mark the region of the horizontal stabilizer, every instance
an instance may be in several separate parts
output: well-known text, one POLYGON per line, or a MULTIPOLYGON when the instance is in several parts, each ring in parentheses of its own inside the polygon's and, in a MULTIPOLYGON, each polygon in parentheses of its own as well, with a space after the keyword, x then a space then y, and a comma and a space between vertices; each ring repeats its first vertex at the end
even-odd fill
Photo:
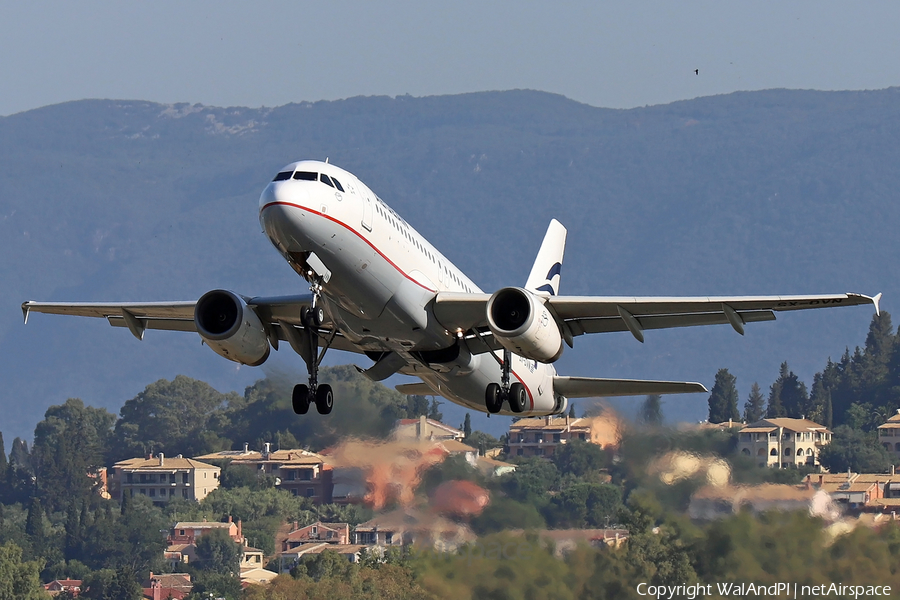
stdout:
POLYGON ((554 376, 554 391, 568 398, 608 397, 658 394, 703 393, 709 392, 702 384, 694 382, 684 382, 640 380, 615 379, 554 376))

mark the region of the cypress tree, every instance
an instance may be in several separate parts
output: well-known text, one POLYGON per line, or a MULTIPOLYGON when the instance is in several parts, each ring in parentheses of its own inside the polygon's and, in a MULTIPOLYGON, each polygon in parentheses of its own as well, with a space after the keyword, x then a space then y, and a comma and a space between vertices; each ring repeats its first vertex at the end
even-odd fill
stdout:
POLYGON ((77 548, 82 536, 82 526, 75 500, 74 499, 69 502, 66 513, 64 548, 64 553, 67 561, 77 558, 76 553, 77 548))
POLYGON ((35 542, 39 541, 43 536, 43 520, 41 504, 37 497, 32 497, 26 519, 25 529, 25 533, 35 542))
POLYGON ((465 416, 463 427, 464 437, 466 440, 470 437, 472 433, 471 422, 470 414, 467 412, 465 416))
POLYGON ((17 437, 13 441, 9 458, 9 463, 20 470, 32 473, 31 457, 28 448, 27 442, 17 437))
POLYGON ((568 417, 572 419, 576 418, 574 403, 572 403, 569 408, 568 417))
POLYGON ((789 372, 787 362, 783 362, 780 367, 780 371, 779 376, 770 388, 770 392, 768 400, 766 415, 767 418, 771 418, 786 417, 786 412, 781 397, 781 392, 784 379, 787 377, 789 372))
POLYGON ((6 454, 4 445, 2 432, 0 432, 0 474, 5 474, 6 472, 8 462, 6 454))
POLYGON ((744 407, 744 419, 746 423, 751 423, 761 420, 765 414, 765 410, 766 400, 761 391, 758 383, 754 382, 751 387, 750 393, 744 407))
POLYGON ((740 420, 740 415, 738 409, 738 395, 736 387, 736 379, 725 367, 717 371, 714 385, 708 400, 709 410, 708 419, 709 423, 720 423, 730 420, 740 420))
POLYGON ((653 394, 647 396, 640 409, 640 421, 648 425, 657 426, 662 425, 663 417, 661 407, 661 396, 657 394, 653 394))

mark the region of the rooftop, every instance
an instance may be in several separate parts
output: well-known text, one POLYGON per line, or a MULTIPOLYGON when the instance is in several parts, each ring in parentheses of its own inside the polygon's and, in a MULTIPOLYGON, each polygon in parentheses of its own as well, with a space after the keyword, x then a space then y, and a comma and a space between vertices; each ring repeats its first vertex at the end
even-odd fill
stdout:
POLYGON ((591 427, 592 419, 588 418, 548 417, 539 417, 535 418, 523 418, 511 423, 510 430, 519 429, 565 430, 568 426, 571 429, 587 429, 591 427))
POLYGON ((769 418, 751 423, 741 429, 740 432, 751 432, 756 431, 761 432, 766 431, 770 431, 774 428, 782 428, 789 431, 796 432, 831 432, 825 426, 806 419, 780 418, 769 418))
POLYGON ((139 470, 144 471, 150 470, 161 471, 169 471, 189 469, 219 469, 219 467, 205 463, 192 459, 180 457, 165 457, 160 455, 150 458, 135 458, 117 462, 114 467, 126 472, 139 470))

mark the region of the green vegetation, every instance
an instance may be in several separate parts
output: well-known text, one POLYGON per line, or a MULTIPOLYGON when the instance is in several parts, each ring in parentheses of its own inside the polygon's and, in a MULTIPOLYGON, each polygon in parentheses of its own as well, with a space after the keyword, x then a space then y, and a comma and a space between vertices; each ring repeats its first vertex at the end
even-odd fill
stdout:
MULTIPOLYGON (((857 531, 831 541, 821 523, 802 514, 741 514, 702 526, 685 521, 684 514, 693 493, 707 482, 702 471, 664 484, 658 472, 660 458, 675 453, 728 462, 733 484, 799 483, 806 469, 759 469, 751 459, 736 455, 737 430, 705 429, 678 431, 661 427, 660 398, 645 399, 641 426, 626 429, 616 453, 578 439, 560 447, 551 458, 508 458, 518 469, 498 477, 485 477, 460 457, 450 458, 424 472, 417 493, 423 503, 447 480, 468 480, 489 490, 491 503, 468 522, 480 539, 456 553, 435 554, 409 548, 366 556, 356 565, 329 551, 307 558, 268 588, 241 590, 237 577, 238 548, 223 531, 201 537, 196 561, 183 567, 195 580, 193 598, 223 597, 229 600, 306 597, 352 598, 535 597, 635 597, 635 584, 675 585, 722 580, 762 583, 778 581, 860 581, 864 572, 883 584, 895 582, 900 535, 894 523, 877 531, 857 531), (621 548, 579 548, 559 557, 552 545, 531 533, 543 529, 607 528, 628 528, 631 537, 621 548), (514 558, 503 555, 503 548, 517 548, 514 558)), ((0 445, 0 597, 43 598, 38 582, 55 578, 82 578, 90 588, 85 598, 139 598, 139 583, 150 571, 165 572, 163 534, 175 521, 240 519, 249 543, 273 555, 276 532, 284 522, 340 521, 356 525, 372 517, 371 511, 357 506, 316 505, 279 489, 275 480, 245 466, 222 464, 221 485, 199 504, 175 499, 160 509, 143 496, 129 497, 120 505, 99 498, 93 473, 98 466, 146 452, 194 454, 272 442, 278 447, 321 449, 349 435, 384 439, 397 418, 440 417, 440 404, 424 397, 400 395, 360 376, 353 367, 324 368, 322 378, 342 391, 346 412, 317 422, 289 417, 289 383, 275 376, 249 385, 243 394, 220 394, 204 382, 181 376, 155 382, 123 405, 119 417, 74 398, 50 408, 35 429, 33 448, 16 437, 8 454, 0 445)), ((886 313, 873 321, 867 345, 816 375, 811 393, 784 362, 766 400, 756 384, 744 407, 744 414, 831 415, 837 423, 832 444, 822 451, 821 462, 834 470, 883 471, 890 465, 872 430, 900 401, 900 351, 886 313)), ((736 418, 738 398, 733 375, 720 368, 709 404, 719 417, 736 418)), ((471 428, 468 418, 462 425, 468 443, 484 451, 502 442, 471 428)))

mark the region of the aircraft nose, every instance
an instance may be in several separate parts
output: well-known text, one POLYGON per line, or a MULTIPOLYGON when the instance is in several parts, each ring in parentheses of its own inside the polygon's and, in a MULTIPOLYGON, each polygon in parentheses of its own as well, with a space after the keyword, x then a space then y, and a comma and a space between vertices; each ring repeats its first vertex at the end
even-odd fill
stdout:
POLYGON ((288 206, 305 207, 308 199, 308 192, 300 186, 290 181, 270 182, 263 191, 260 197, 259 204, 260 214, 268 207, 277 205, 288 206))

